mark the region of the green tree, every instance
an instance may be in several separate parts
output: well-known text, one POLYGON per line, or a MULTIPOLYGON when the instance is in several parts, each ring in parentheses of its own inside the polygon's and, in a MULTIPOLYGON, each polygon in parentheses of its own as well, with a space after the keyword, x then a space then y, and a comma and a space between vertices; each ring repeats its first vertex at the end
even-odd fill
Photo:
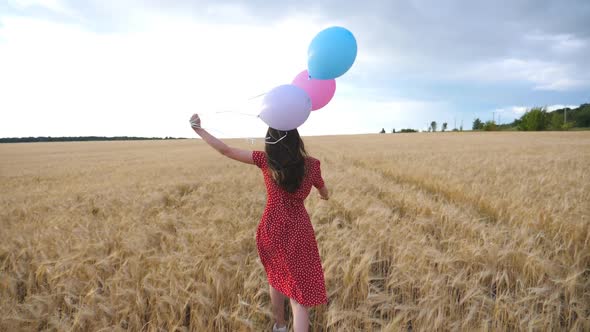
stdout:
MULTIPOLYGON (((576 110, 575 111, 574 119, 576 128, 577 127, 590 127, 590 104, 583 104, 576 110)), ((569 112, 568 114, 568 119, 569 117, 569 112)))
POLYGON ((551 119, 549 124, 549 128, 552 130, 559 130, 563 129, 564 121, 563 123, 564 118, 562 114, 559 114, 558 112, 555 112, 551 113, 551 119))
POLYGON ((442 126, 442 132, 446 131, 446 130, 448 126, 448 125, 445 121, 442 126))
POLYGON ((472 129, 475 130, 479 130, 483 129, 483 125, 484 125, 482 121, 478 118, 476 118, 473 123, 472 129))
POLYGON ((528 111, 521 117, 519 126, 518 127, 519 130, 528 131, 541 131, 546 129, 548 124, 548 118, 547 113, 545 108, 539 107, 534 107, 528 111))
POLYGON ((490 120, 489 121, 485 121, 487 122, 483 125, 483 129, 486 131, 495 131, 497 130, 497 126, 495 122, 490 120))
POLYGON ((437 122, 436 121, 432 121, 431 124, 431 128, 433 132, 436 132, 437 124, 437 122))
POLYGON ((380 132, 381 134, 385 134, 385 131, 383 127, 382 130, 380 132))

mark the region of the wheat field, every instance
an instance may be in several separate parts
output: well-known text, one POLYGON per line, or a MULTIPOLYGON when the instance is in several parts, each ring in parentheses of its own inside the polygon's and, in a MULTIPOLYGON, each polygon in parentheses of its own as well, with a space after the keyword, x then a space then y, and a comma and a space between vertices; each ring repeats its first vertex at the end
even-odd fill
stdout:
MULTIPOLYGON (((310 310, 312 331, 499 331, 590 330, 590 132, 538 133, 437 133, 304 137, 309 154, 321 159, 323 176, 333 195, 329 201, 321 201, 314 190, 306 202, 318 241, 330 303, 310 310)), ((265 205, 265 190, 259 169, 224 158, 199 140, 167 141, 0 144, 0 331, 270 331, 273 323, 265 274, 256 252, 255 231, 265 205)), ((263 149, 263 141, 227 140, 232 145, 250 149, 263 149)))

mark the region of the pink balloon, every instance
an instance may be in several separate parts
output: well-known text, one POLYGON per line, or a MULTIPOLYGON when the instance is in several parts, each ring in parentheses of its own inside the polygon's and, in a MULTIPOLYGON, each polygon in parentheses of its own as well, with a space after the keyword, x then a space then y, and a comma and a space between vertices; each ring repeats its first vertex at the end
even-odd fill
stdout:
POLYGON ((310 79, 309 75, 307 70, 304 71, 297 75, 293 81, 292 84, 301 88, 306 91, 311 99, 312 103, 312 110, 316 110, 320 109, 329 103, 333 97, 335 93, 336 86, 336 82, 334 79, 324 80, 310 79))

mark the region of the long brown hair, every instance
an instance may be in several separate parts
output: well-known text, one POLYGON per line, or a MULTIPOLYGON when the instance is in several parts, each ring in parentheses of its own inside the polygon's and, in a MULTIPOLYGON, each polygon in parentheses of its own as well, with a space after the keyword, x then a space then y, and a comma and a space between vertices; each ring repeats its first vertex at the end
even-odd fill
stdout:
POLYGON ((267 163, 273 180, 282 188, 288 192, 293 193, 299 188, 306 174, 305 159, 307 156, 303 142, 297 130, 283 131, 278 130, 269 127, 266 137, 265 151, 267 158, 267 163))

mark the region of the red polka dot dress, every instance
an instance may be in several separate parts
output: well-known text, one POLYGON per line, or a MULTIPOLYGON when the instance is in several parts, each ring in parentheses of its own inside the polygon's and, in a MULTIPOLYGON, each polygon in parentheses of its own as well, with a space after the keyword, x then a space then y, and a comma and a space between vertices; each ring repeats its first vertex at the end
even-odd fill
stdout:
POLYGON ((304 201, 311 191, 311 187, 322 188, 324 184, 321 173, 319 160, 310 157, 306 159, 307 173, 299 189, 293 193, 289 193, 277 185, 273 180, 267 166, 266 154, 261 151, 253 151, 252 155, 254 162, 263 172, 267 193, 267 201, 265 209, 257 229, 256 240, 259 256, 265 269, 268 281, 271 286, 304 306, 313 306, 327 303, 324 277, 314 231, 308 214, 304 205, 304 201))

